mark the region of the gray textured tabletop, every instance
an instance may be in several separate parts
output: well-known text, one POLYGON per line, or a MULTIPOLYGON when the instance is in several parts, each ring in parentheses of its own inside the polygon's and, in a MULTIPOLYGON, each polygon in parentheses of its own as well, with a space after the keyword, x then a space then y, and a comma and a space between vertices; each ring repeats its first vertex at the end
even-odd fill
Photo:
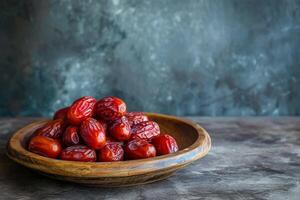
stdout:
POLYGON ((258 118, 217 118, 193 117, 192 119, 207 129, 212 138, 213 146, 209 154, 204 158, 179 171, 173 176, 163 181, 146 185, 126 188, 91 188, 74 184, 57 181, 44 177, 17 164, 7 158, 5 154, 5 146, 8 138, 15 130, 37 119, 30 118, 6 119, 0 118, 0 199, 117 199, 216 199, 296 199, 300 199, 300 117, 258 118))

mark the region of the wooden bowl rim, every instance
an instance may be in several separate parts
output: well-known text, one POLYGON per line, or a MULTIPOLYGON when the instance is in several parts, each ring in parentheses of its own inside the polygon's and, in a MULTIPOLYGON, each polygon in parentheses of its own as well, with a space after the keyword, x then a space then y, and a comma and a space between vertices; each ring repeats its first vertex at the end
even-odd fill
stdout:
MULTIPOLYGON (((91 170, 95 173, 100 169, 105 171, 105 169, 120 169, 120 167, 130 171, 123 171, 110 174, 105 174, 105 172, 96 175, 91 172, 90 173, 85 170, 78 174, 78 177, 82 177, 82 173, 90 177, 103 176, 105 177, 110 176, 124 176, 142 174, 146 172, 152 172, 158 169, 167 169, 177 166, 184 166, 196 160, 205 156, 209 151, 211 147, 211 138, 204 128, 190 120, 163 114, 145 112, 145 114, 151 118, 152 116, 156 117, 167 118, 171 120, 186 124, 194 128, 197 133, 197 139, 192 145, 175 153, 145 159, 110 162, 88 162, 68 161, 44 157, 31 152, 24 148, 21 142, 28 133, 31 127, 44 124, 51 119, 39 120, 25 126, 14 133, 10 138, 7 144, 7 152, 8 157, 21 164, 47 173, 65 175, 56 170, 51 170, 51 167, 57 167, 65 165, 66 169, 69 167, 77 167, 91 170), (164 161, 170 161, 173 165, 159 167, 154 164, 164 161), (172 163, 172 158, 174 161, 182 159, 180 163, 172 163), (193 157, 192 158, 186 159, 183 158, 188 155, 193 157), (25 159, 19 158, 16 154, 22 155, 25 159), (156 166, 152 169, 148 169, 149 166, 156 166), (45 168, 40 169, 42 163, 45 168), (49 170, 44 166, 50 166, 49 170), (128 169, 129 166, 132 169, 128 169)), ((77 174, 72 173, 72 176, 77 177, 77 174)))

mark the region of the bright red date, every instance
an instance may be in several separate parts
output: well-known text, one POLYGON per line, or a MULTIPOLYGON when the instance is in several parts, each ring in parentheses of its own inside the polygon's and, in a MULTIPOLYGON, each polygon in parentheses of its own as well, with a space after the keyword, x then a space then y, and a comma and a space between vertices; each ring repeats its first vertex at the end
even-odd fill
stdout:
POLYGON ((96 120, 92 118, 88 118, 82 122, 80 128, 80 133, 81 137, 84 141, 86 145, 93 149, 97 149, 96 150, 103 148, 106 143, 106 137, 103 126, 96 120))
POLYGON ((52 138, 57 139, 61 137, 65 129, 65 123, 63 119, 58 119, 50 121, 40 128, 35 131, 34 135, 41 135, 52 138))
POLYGON ((166 134, 164 135, 159 135, 155 137, 152 138, 151 142, 155 147, 158 155, 163 155, 173 153, 178 151, 178 146, 175 139, 171 136, 166 134))
POLYGON ((79 137, 78 128, 74 126, 71 126, 67 128, 62 137, 62 141, 65 147, 66 146, 70 146, 79 144, 80 139, 79 137))
POLYGON ((132 136, 131 138, 133 139, 137 138, 149 140, 153 137, 158 135, 160 134, 160 130, 159 126, 156 122, 152 121, 143 121, 145 122, 141 122, 133 126, 131 130, 132 136))
POLYGON ((141 159, 145 158, 154 157, 156 156, 156 150, 154 146, 145 140, 141 139, 134 139, 127 143, 124 148, 124 151, 127 159, 141 159))
POLYGON ((108 162, 119 161, 123 160, 124 155, 124 151, 121 145, 121 144, 116 143, 112 143, 110 144, 106 144, 99 152, 98 161, 104 162, 108 162))
POLYGON ((28 146, 28 150, 35 153, 40 155, 43 156, 51 158, 56 158, 58 157, 60 153, 62 148, 61 147, 59 140, 55 139, 40 135, 38 135, 31 138, 29 143, 28 146))
POLYGON ((116 120, 126 114, 126 105, 124 101, 118 98, 114 97, 106 97, 99 100, 96 105, 96 112, 97 116, 107 122, 111 122, 115 120, 116 120))
POLYGON ((65 148, 67 149, 62 150, 60 157, 63 160, 75 161, 88 162, 95 162, 97 158, 97 156, 95 150, 89 148, 89 147, 82 145, 74 145, 76 146, 72 146, 65 148))
POLYGON ((149 121, 149 118, 141 112, 129 112, 124 116, 126 116, 128 120, 131 127, 138 124, 138 123, 146 121, 149 121))
POLYGON ((96 99, 92 97, 88 96, 86 96, 76 100, 70 107, 67 113, 67 118, 69 123, 73 125, 80 125, 81 122, 88 118, 93 116, 94 112, 94 108, 96 103, 96 99))
POLYGON ((116 139, 120 141, 125 141, 129 139, 131 135, 131 130, 130 125, 126 117, 124 116, 122 117, 113 123, 109 130, 110 134, 116 139))

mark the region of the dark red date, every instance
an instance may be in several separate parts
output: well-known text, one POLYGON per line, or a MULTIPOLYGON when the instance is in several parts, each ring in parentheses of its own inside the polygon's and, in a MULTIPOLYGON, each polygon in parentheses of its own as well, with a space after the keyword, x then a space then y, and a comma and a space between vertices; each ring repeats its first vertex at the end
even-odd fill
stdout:
POLYGON ((40 135, 38 135, 31 138, 29 143, 28 146, 28 150, 32 152, 40 155, 46 157, 52 158, 56 158, 58 157, 60 153, 62 148, 61 147, 59 140, 55 139, 40 135))
POLYGON ((79 144, 80 140, 78 130, 78 128, 74 126, 69 126, 71 127, 68 127, 64 133, 62 139, 62 141, 65 147, 79 144))
POLYGON ((60 157, 63 160, 75 161, 88 162, 94 162, 97 160, 97 156, 95 150, 89 148, 89 147, 82 145, 74 145, 76 146, 72 146, 65 148, 67 149, 62 150, 60 157))
POLYGON ((124 116, 119 119, 115 121, 109 129, 110 134, 115 138, 120 141, 125 141, 129 139, 131 135, 131 130, 130 125, 126 117, 124 116))
POLYGON ((127 159, 140 159, 144 158, 155 157, 156 155, 156 150, 154 146, 145 140, 141 139, 134 139, 127 143, 124 148, 125 155, 127 159))
POLYGON ((80 128, 80 135, 81 137, 84 141, 86 145, 93 149, 97 149, 96 150, 103 148, 106 143, 106 136, 104 130, 104 129, 100 123, 96 120, 92 118, 88 118, 82 122, 80 128))
POLYGON ((96 103, 96 99, 92 97, 88 96, 84 96, 84 97, 77 99, 70 107, 67 113, 67 118, 69 123, 76 126, 76 125, 80 125, 81 122, 86 119, 93 116, 94 112, 95 105, 96 103))
POLYGON ((158 155, 163 155, 173 153, 178 151, 178 146, 175 139, 171 136, 166 134, 164 135, 159 135, 152 138, 151 142, 155 147, 158 155))
POLYGON ((69 109, 69 107, 64 107, 66 108, 62 108, 56 111, 53 117, 54 121, 56 119, 64 119, 65 120, 67 116, 67 113, 69 109))
POLYGON ((128 120, 131 127, 134 125, 136 125, 141 122, 148 121, 149 121, 149 118, 141 112, 129 112, 124 116, 126 116, 128 120))
POLYGON ((131 139, 135 139, 137 138, 149 140, 153 137, 158 135, 160 134, 160 130, 159 126, 156 122, 152 121, 143 121, 145 122, 141 122, 133 126, 131 130, 131 135, 132 133, 131 139))
POLYGON ((118 98, 114 97, 106 97, 99 100, 96 105, 96 115, 105 121, 110 123, 111 122, 115 120, 116 120, 126 114, 126 105, 124 101, 118 98))
POLYGON ((113 143, 109 144, 106 144, 99 152, 98 161, 104 162, 108 162, 119 161, 123 160, 124 155, 124 151, 121 145, 117 143, 113 143))
POLYGON ((65 129, 65 121, 62 119, 58 119, 50 121, 40 128, 35 131, 34 135, 41 135, 52 138, 57 139, 61 137, 65 129))

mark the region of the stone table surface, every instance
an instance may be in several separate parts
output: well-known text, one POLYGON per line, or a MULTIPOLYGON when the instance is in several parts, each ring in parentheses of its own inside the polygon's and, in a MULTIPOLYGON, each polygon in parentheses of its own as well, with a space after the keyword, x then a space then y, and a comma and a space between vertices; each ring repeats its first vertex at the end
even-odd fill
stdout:
POLYGON ((192 117, 192 119, 207 129, 211 136, 213 145, 209 154, 204 158, 193 163, 166 180, 146 185, 124 188, 92 188, 53 180, 40 175, 9 160, 5 154, 5 145, 10 135, 19 128, 38 119, 36 118, 0 118, 0 199, 120 199, 157 199, 161 200, 168 199, 270 199, 300 199, 300 117, 259 118, 255 117, 239 118, 224 118, 192 117))

